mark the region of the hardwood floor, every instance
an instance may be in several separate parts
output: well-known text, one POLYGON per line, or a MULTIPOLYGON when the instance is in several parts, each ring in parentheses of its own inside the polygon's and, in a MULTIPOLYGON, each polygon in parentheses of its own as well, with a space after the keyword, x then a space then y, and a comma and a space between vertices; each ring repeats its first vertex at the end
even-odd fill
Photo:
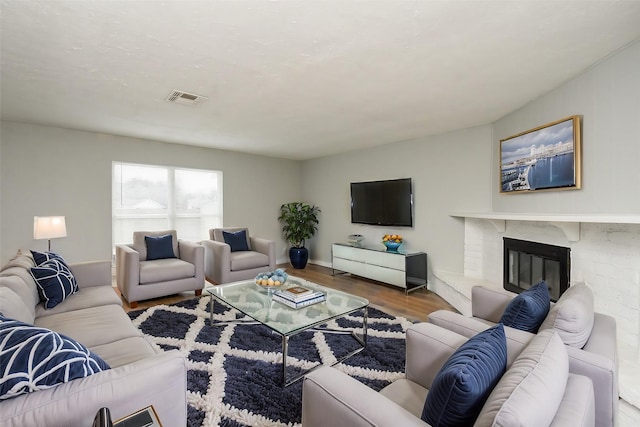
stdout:
MULTIPOLYGON (((289 264, 278 265, 286 269, 289 274, 328 287, 363 297, 368 299, 371 306, 396 316, 401 316, 414 321, 426 321, 428 314, 440 309, 456 310, 444 300, 433 292, 423 289, 414 291, 408 295, 400 288, 348 274, 338 274, 332 277, 332 269, 312 264, 308 264, 306 268, 301 270, 296 270, 289 264)), ((142 309, 161 304, 170 304, 195 297, 193 291, 179 294, 140 302, 134 310, 142 309)), ((126 311, 132 310, 124 300, 123 305, 126 311)))

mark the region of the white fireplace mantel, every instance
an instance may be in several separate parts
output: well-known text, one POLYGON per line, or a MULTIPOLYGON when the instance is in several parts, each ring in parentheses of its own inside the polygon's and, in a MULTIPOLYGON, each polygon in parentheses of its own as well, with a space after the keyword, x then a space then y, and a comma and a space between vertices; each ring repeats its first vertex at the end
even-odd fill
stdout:
POLYGON ((491 212, 480 213, 474 212, 452 212, 448 216, 463 218, 474 218, 483 219, 491 223, 495 228, 497 232, 505 232, 506 228, 506 221, 524 221, 547 222, 563 231, 568 240, 574 242, 580 240, 580 223, 600 223, 623 224, 640 224, 640 215, 618 214, 534 214, 491 212))

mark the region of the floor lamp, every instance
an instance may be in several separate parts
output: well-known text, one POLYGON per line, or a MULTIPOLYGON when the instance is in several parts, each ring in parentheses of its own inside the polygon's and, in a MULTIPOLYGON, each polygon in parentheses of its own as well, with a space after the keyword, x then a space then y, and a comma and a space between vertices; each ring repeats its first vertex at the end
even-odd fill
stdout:
POLYGON ((65 216, 60 216, 40 217, 34 216, 34 239, 38 240, 43 239, 48 239, 48 251, 51 251, 51 239, 56 238, 65 237, 67 236, 66 229, 65 216))

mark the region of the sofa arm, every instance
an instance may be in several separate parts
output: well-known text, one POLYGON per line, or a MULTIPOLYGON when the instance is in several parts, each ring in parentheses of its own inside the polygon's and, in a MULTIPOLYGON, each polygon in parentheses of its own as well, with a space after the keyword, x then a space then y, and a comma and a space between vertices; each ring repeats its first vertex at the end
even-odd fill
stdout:
POLYGON ((564 395, 557 412, 550 426, 551 427, 577 427, 600 426, 595 421, 594 393, 592 381, 584 376, 569 374, 564 395))
POLYGON ((107 260, 103 261, 92 261, 72 264, 69 266, 71 271, 77 282, 79 289, 97 286, 112 286, 112 263, 107 260))
POLYGON ((140 257, 138 252, 128 245, 116 245, 116 284, 127 300, 133 287, 139 286, 140 274, 140 270, 139 263, 140 257))
POLYGON ((177 351, 171 351, 146 358, 131 364, 101 372, 85 378, 73 380, 55 387, 30 393, 0 402, 0 425, 13 425, 17 426, 40 425, 45 421, 48 427, 86 427, 91 425, 97 411, 102 407, 109 407, 113 419, 118 419, 152 404, 164 426, 184 426, 187 421, 186 388, 187 367, 185 358, 177 351))
MULTIPOLYGON (((495 325, 494 323, 475 318, 469 317, 446 310, 438 310, 428 315, 428 322, 469 338, 495 325)), ((531 333, 506 326, 504 328, 507 341, 507 366, 509 367, 514 360, 529 343, 535 335, 531 333)))
POLYGON ((619 396, 618 393, 618 381, 617 360, 611 359, 602 355, 569 346, 566 346, 569 357, 569 372, 575 374, 586 376, 592 380, 594 391, 596 425, 610 427, 617 425, 619 396))
POLYGON ((418 384, 427 389, 431 387, 433 380, 445 362, 455 351, 462 344, 467 341, 467 338, 454 332, 429 323, 417 323, 408 328, 406 334, 406 355, 405 374, 407 379, 418 384))
POLYGON ((335 427, 382 426, 429 426, 426 423, 384 396, 335 368, 324 366, 306 376, 303 383, 302 404, 302 427, 329 426, 335 427))
POLYGON ((228 244, 211 240, 204 240, 201 243, 205 250, 204 257, 205 277, 217 284, 225 283, 227 276, 230 272, 231 266, 230 256, 231 252, 228 244))
POLYGON ((474 286, 472 289, 472 297, 471 301, 472 305, 472 316, 475 317, 497 323, 499 322, 508 304, 517 294, 503 290, 491 289, 481 286, 474 286))
POLYGON ((195 265, 195 277, 204 284, 204 263, 205 255, 204 257, 205 249, 201 244, 189 241, 179 240, 178 242, 180 259, 195 265))

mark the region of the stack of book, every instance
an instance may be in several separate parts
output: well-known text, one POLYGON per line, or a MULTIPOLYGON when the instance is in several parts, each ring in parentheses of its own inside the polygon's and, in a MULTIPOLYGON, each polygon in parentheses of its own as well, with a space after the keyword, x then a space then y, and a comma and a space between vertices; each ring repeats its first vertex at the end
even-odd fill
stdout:
POLYGON ((272 296, 273 300, 281 303, 296 309, 322 302, 326 300, 326 296, 323 292, 299 286, 295 286, 290 288, 276 291, 272 296))

